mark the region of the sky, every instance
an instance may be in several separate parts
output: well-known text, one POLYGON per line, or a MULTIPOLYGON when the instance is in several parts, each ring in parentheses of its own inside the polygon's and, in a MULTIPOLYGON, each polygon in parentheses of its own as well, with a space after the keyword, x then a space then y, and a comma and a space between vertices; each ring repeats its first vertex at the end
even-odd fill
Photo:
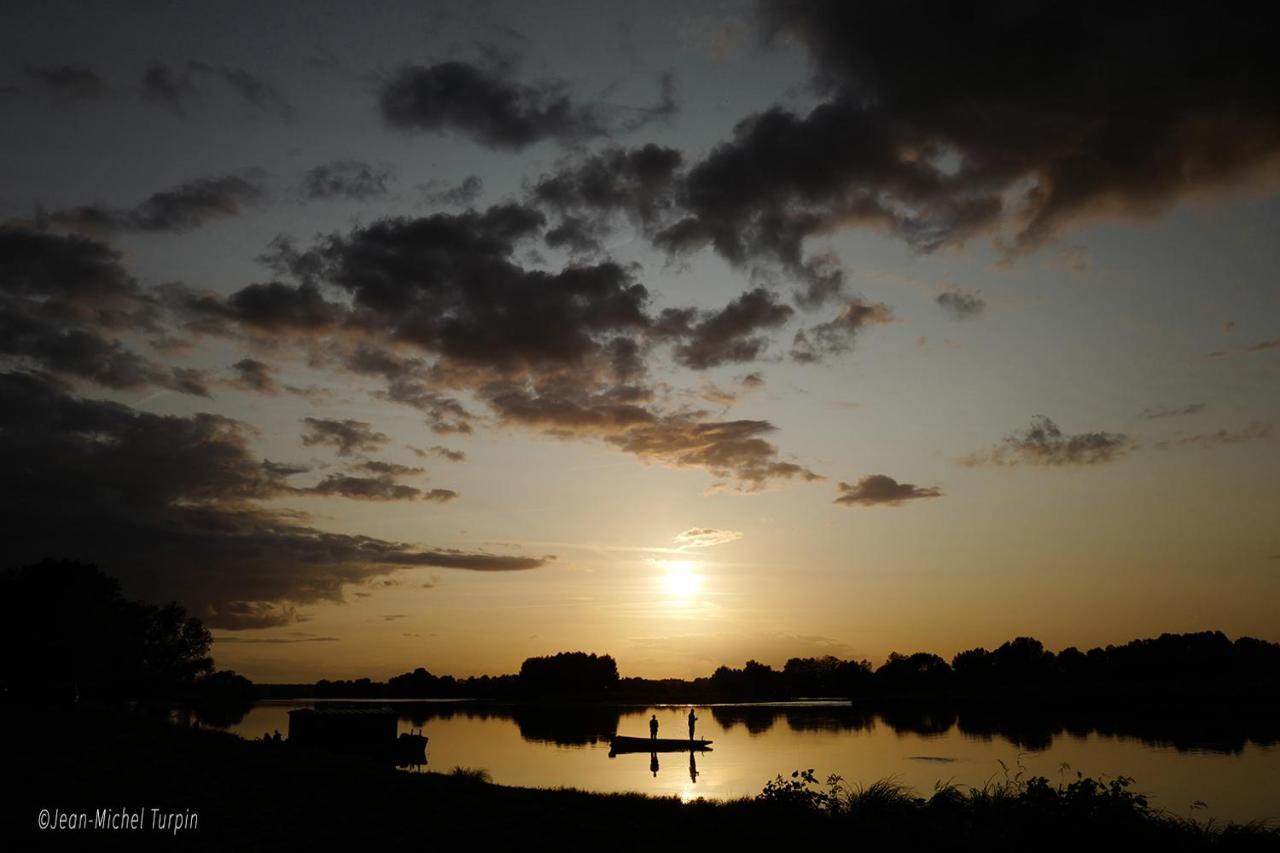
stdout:
POLYGON ((1276 425, 1280 417, 1280 58, 1252 13, 1211 4, 1108 4, 676 3, 87 3, 5 4, 0 21, 0 363, 0 516, 10 565, 57 557, 95 562, 135 598, 180 602, 214 631, 216 662, 262 682, 389 676, 418 666, 453 675, 513 673, 525 657, 574 649, 613 654, 623 675, 695 677, 727 664, 829 654, 880 662, 890 651, 952 653, 1030 634, 1056 650, 1201 629, 1280 640, 1280 469, 1276 425))

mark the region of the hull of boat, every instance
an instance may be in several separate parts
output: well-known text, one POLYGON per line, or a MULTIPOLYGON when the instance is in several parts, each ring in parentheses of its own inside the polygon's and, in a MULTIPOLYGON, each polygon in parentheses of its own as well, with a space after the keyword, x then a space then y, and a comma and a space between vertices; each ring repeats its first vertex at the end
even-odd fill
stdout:
POLYGON ((700 739, 693 740, 685 739, 657 739, 619 736, 615 736, 610 740, 612 754, 631 753, 679 752, 690 751, 709 751, 712 741, 700 739))

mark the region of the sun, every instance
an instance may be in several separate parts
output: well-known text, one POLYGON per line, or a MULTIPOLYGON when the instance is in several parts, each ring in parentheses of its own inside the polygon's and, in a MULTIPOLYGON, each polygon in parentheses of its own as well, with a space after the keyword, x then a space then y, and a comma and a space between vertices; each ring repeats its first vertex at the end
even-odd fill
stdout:
POLYGON ((701 585, 701 579, 696 573, 696 564, 692 561, 663 561, 664 574, 661 580, 663 590, 668 594, 676 598, 684 600, 692 598, 698 591, 701 585))

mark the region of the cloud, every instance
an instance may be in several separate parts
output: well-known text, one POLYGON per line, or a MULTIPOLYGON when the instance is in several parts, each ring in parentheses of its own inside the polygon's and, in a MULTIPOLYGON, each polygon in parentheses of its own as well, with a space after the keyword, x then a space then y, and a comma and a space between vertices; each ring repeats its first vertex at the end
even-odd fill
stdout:
POLYGON ((455 450, 438 445, 433 446, 425 449, 410 446, 410 450, 416 455, 420 457, 424 457, 428 455, 433 455, 444 459, 450 462, 463 462, 467 457, 465 451, 455 450))
MULTIPOLYGON (((525 268, 514 259, 518 246, 542 233, 545 215, 529 206, 506 204, 458 213, 387 219, 322 238, 305 250, 281 241, 267 261, 296 283, 281 281, 251 285, 226 297, 169 288, 165 300, 193 332, 250 335, 262 329, 290 333, 313 365, 381 379, 385 384, 375 396, 419 409, 437 434, 468 433, 477 417, 456 396, 465 392, 490 410, 499 424, 526 427, 565 437, 596 438, 645 458, 678 467, 700 467, 733 479, 746 491, 759 490, 767 480, 818 476, 799 464, 780 460, 777 448, 759 436, 774 430, 773 424, 714 421, 704 412, 669 411, 646 378, 654 352, 670 350, 675 361, 695 369, 759 358, 768 342, 764 333, 778 328, 794 312, 765 289, 750 290, 719 310, 669 309, 655 315, 636 268, 611 262, 572 264, 557 271, 525 268)), ((857 328, 889 318, 886 306, 854 302, 816 338, 828 352, 846 347, 857 328)))
MULTIPOLYGON (((714 151, 708 161, 719 166, 716 199, 733 199, 727 209, 774 213, 796 207, 828 221, 841 215, 849 198, 873 198, 891 229, 922 250, 954 244, 997 224, 1013 231, 1006 248, 1023 252, 1052 239, 1065 227, 1096 217, 1151 217, 1189 194, 1241 185, 1280 154, 1280 118, 1271 107, 1277 74, 1273 48, 1255 19, 1203 6, 1175 10, 1137 5, 1107 12, 1104 38, 1097 38, 1097 21, 1060 5, 1035 6, 1013 15, 997 4, 970 11, 938 2, 923 9, 890 4, 790 3, 778 0, 761 5, 759 23, 766 36, 785 37, 805 46, 814 64, 813 86, 829 98, 803 119, 774 110, 742 129, 730 149, 714 151), (767 161, 781 171, 734 194, 730 179, 767 161)), ((710 215, 727 206, 704 206, 710 215)))
POLYGON ((1203 403, 1192 403, 1181 406, 1146 408, 1137 416, 1142 420, 1156 420, 1193 415, 1205 410, 1208 406, 1203 403))
POLYGON ((303 184, 303 189, 308 198, 315 200, 326 199, 340 199, 364 201, 383 196, 387 193, 387 182, 392 174, 388 168, 375 166, 358 160, 344 159, 315 166, 306 173, 303 184))
POLYGON ((988 451, 974 453, 958 461, 965 466, 995 465, 1034 465, 1055 467, 1068 466, 1085 466, 1109 463, 1125 456, 1134 445, 1129 437, 1118 433, 1097 432, 1065 435, 1053 421, 1043 416, 1036 416, 1027 430, 1011 434, 988 451))
POLYGON ((428 66, 414 65, 403 66, 383 81, 378 95, 382 119, 393 128, 436 132, 455 131, 491 148, 517 150, 547 138, 570 144, 606 134, 603 119, 594 107, 574 103, 563 84, 526 85, 515 81, 504 67, 484 68, 456 60, 428 66))
POLYGON ((416 488, 398 483, 390 476, 362 477, 335 474, 326 476, 321 482, 310 488, 301 491, 311 494, 326 496, 338 496, 358 500, 381 501, 403 501, 414 500, 422 496, 422 491, 416 488))
POLYGON ((200 396, 208 396, 207 377, 198 369, 161 366, 129 348, 118 337, 134 331, 156 331, 159 314, 152 299, 121 266, 119 253, 99 242, 72 235, 56 235, 21 227, 0 225, 0 360, 92 382, 112 389, 137 389, 152 386, 200 396))
POLYGON ((184 66, 172 67, 165 63, 153 62, 144 71, 142 81, 142 93, 144 100, 181 118, 185 118, 189 105, 203 96, 200 80, 211 78, 221 83, 244 102, 258 111, 274 113, 286 120, 291 119, 295 111, 287 99, 268 81, 244 69, 195 61, 190 61, 184 66))
POLYGON ((369 423, 350 419, 339 420, 324 418, 305 417, 303 421, 305 428, 301 439, 304 446, 328 445, 334 447, 340 456, 346 456, 356 451, 373 451, 391 441, 387 435, 374 431, 369 423))
POLYGON ((402 477, 425 474, 425 469, 381 460, 370 460, 366 459, 352 467, 357 470, 381 476, 402 477))
POLYGON ((41 214, 40 221, 58 228, 88 234, 103 234, 119 232, 183 233, 196 229, 211 220, 241 215, 246 205, 255 205, 265 197, 266 189, 260 173, 250 173, 192 180, 172 189, 155 193, 132 208, 119 209, 97 204, 59 210, 41 214))
POLYGON ((1273 351, 1280 350, 1280 338, 1262 341, 1247 347, 1246 351, 1252 352, 1273 351))
POLYGON ((1273 436, 1273 425, 1266 422, 1254 422, 1243 428, 1236 430, 1221 429, 1210 433, 1201 433, 1168 440, 1157 441, 1154 445, 1157 449, 1166 450, 1178 447, 1196 446, 1205 449, 1269 439, 1273 436))
POLYGON ((66 386, 45 376, 9 371, 0 375, 0 468, 7 472, 0 485, 0 508, 13 531, 5 543, 10 559, 21 562, 53 555, 96 562, 141 598, 179 599, 215 628, 267 627, 297 620, 296 606, 323 600, 341 600, 343 586, 408 568, 425 566, 487 572, 528 570, 544 564, 547 558, 497 555, 409 545, 360 535, 327 533, 309 525, 306 515, 289 510, 264 508, 260 502, 297 493, 278 466, 265 465, 250 449, 251 427, 218 415, 164 416, 141 412, 117 403, 77 398, 66 386))
POLYGON ((985 310, 986 302, 978 293, 965 291, 957 289, 952 289, 940 293, 936 298, 937 304, 950 313, 954 319, 965 319, 980 314, 985 310))
POLYGON ((241 390, 273 396, 279 393, 280 387, 274 378, 274 368, 261 361, 250 358, 244 358, 232 365, 237 377, 230 383, 241 390))
POLYGON ((46 91, 60 98, 68 100, 91 100, 99 98, 107 94, 109 88, 105 80, 94 71, 86 67, 63 64, 47 66, 24 66, 24 74, 46 91))
POLYGON ((904 501, 942 496, 940 489, 935 487, 922 487, 909 483, 900 483, 891 477, 880 473, 861 477, 855 485, 843 482, 838 483, 839 496, 833 502, 848 505, 873 506, 900 506, 904 501))
POLYGON ((478 175, 469 175, 458 184, 451 187, 444 185, 440 180, 433 180, 419 186, 423 194, 423 200, 429 205, 450 205, 464 207, 468 207, 478 200, 483 191, 483 181, 478 175))
POLYGON ((758 332, 783 326, 794 313, 794 309, 778 302, 774 294, 761 287, 743 293, 717 312, 700 312, 693 309, 666 309, 657 320, 658 335, 679 341, 672 349, 677 363, 695 370, 704 370, 727 363, 749 362, 757 359, 770 342, 758 332))
POLYGON ((565 164, 556 172, 542 175, 530 189, 530 198, 534 203, 559 213, 562 219, 574 217, 599 220, 613 213, 623 213, 634 223, 647 227, 658 221, 660 216, 674 205, 675 178, 685 159, 679 150, 650 143, 641 147, 631 148, 612 146, 565 164))
POLYGON ((690 528, 676 535, 673 540, 676 547, 683 550, 711 547, 728 543, 742 538, 743 534, 739 531, 711 528, 690 528))
POLYGON ((262 112, 273 112, 287 120, 293 117, 294 109, 287 99, 268 81, 244 69, 225 66, 211 66, 199 63, 192 63, 191 68, 216 77, 229 87, 246 103, 262 112))
POLYGON ((852 349, 858 332, 866 326, 887 324, 893 322, 894 314, 890 307, 881 303, 870 303, 855 299, 845 303, 836 317, 829 321, 798 331, 794 338, 790 355, 796 362, 811 363, 823 361, 827 356, 844 353, 852 349))
POLYGON ((668 119, 677 109, 673 79, 667 74, 660 79, 661 97, 656 105, 638 108, 575 101, 564 82, 526 84, 513 79, 510 63, 495 63, 486 67, 461 61, 449 61, 427 66, 406 64, 383 79, 379 91, 379 105, 383 121, 390 127, 408 131, 455 132, 493 149, 518 150, 547 139, 567 146, 615 133, 632 132, 654 121, 668 119))
POLYGON ((801 465, 779 459, 777 448, 760 437, 777 429, 767 421, 743 420, 711 422, 678 416, 669 416, 649 425, 637 426, 605 439, 624 451, 675 468, 704 468, 717 477, 730 478, 738 482, 742 491, 758 491, 771 481, 797 479, 808 481, 821 480, 821 476, 801 465))
POLYGON ((327 642, 338 642, 340 638, 332 636, 323 636, 288 638, 274 637, 263 638, 259 637, 250 638, 231 635, 214 635, 214 643, 263 644, 285 644, 327 642))

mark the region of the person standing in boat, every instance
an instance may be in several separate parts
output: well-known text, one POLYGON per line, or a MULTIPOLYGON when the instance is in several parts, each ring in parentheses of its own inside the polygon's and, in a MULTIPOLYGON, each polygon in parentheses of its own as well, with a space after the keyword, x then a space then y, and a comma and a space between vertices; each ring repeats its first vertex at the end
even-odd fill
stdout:
POLYGON ((655 714, 650 717, 649 726, 651 740, 656 740, 658 731, 659 724, 655 714))
POLYGON ((688 721, 689 737, 690 741, 694 740, 695 725, 698 718, 695 715, 694 709, 691 707, 688 714, 688 721))

